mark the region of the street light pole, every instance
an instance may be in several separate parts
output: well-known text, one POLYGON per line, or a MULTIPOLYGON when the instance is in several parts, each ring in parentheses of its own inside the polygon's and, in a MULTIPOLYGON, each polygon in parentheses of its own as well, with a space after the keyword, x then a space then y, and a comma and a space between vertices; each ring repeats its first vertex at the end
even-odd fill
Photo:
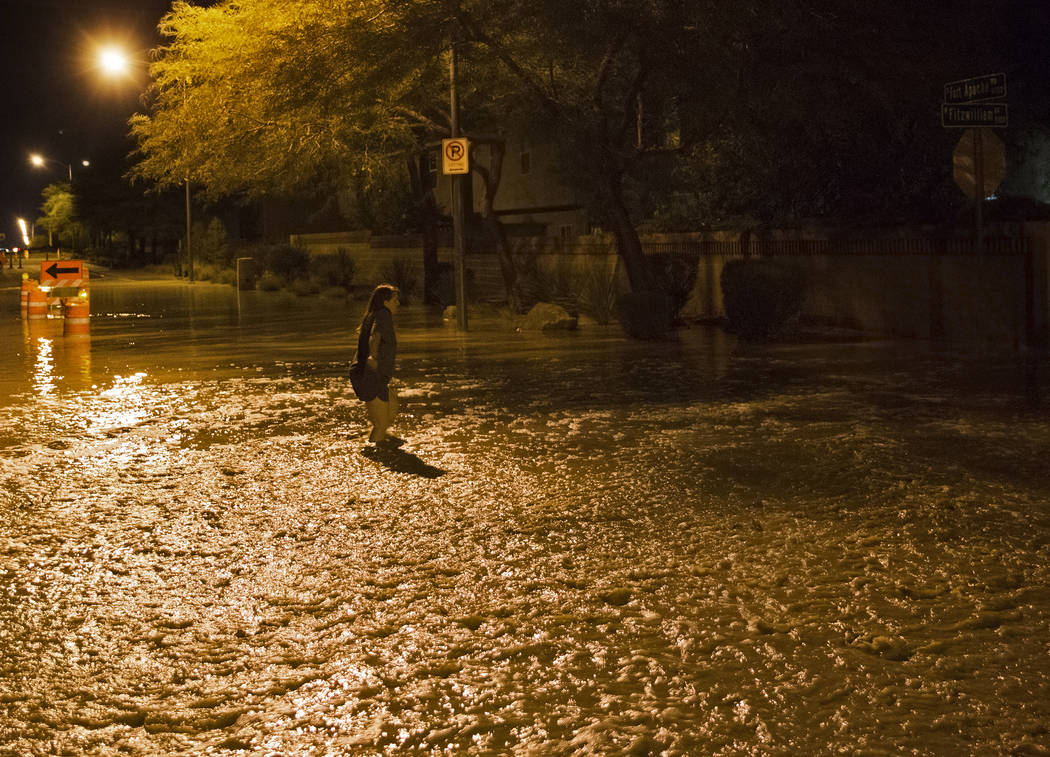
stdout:
POLYGON ((188 176, 185 182, 185 201, 186 223, 186 246, 189 280, 191 284, 195 281, 194 272, 194 261, 191 240, 191 205, 190 182, 188 176))
MULTIPOLYGON (((30 157, 30 162, 37 167, 42 167, 48 162, 63 166, 67 168, 67 174, 70 185, 72 183, 72 164, 50 158, 45 157, 39 154, 32 154, 30 157)), ((88 166, 88 161, 84 160, 83 164, 88 166)))

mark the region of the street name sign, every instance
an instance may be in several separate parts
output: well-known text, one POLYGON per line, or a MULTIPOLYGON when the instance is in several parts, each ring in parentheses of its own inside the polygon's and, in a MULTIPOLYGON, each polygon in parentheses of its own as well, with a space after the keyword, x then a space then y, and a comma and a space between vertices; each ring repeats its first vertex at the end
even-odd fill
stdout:
POLYGON ((447 175, 464 174, 469 173, 469 141, 465 138, 453 138, 442 140, 443 174, 447 175))
POLYGON ((941 108, 942 126, 948 128, 973 128, 980 127, 1003 128, 1008 127, 1008 105, 1004 103, 980 103, 954 104, 944 103, 941 108))
POLYGON ((944 103, 951 104, 972 103, 985 100, 1002 98, 1006 96, 1006 73, 997 73, 948 83, 944 85, 944 103))

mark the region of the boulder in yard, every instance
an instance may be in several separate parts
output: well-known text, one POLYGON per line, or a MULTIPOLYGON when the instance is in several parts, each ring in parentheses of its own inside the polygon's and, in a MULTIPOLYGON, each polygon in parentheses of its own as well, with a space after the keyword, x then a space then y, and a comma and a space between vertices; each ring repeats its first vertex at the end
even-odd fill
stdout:
POLYGON ((551 303, 541 303, 536 304, 522 320, 520 326, 521 330, 537 330, 541 331, 564 330, 574 330, 577 326, 577 317, 571 315, 561 306, 551 303))

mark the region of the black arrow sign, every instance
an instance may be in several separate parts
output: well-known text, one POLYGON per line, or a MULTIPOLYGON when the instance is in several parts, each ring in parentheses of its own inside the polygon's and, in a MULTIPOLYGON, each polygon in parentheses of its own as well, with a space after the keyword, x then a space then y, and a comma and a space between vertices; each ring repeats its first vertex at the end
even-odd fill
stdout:
POLYGON ((54 278, 58 278, 59 274, 79 274, 81 269, 78 267, 73 267, 67 268, 59 267, 58 262, 45 269, 45 273, 54 278))

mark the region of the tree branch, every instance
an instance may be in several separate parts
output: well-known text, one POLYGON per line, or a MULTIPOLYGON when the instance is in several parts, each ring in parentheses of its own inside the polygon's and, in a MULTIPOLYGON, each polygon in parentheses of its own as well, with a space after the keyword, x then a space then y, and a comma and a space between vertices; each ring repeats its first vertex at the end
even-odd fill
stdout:
POLYGON ((533 76, 519 64, 510 54, 504 46, 482 31, 474 22, 470 15, 460 10, 455 16, 470 38, 491 50, 497 57, 539 100, 544 109, 553 115, 557 115, 561 112, 558 104, 544 86, 541 80, 533 76))

